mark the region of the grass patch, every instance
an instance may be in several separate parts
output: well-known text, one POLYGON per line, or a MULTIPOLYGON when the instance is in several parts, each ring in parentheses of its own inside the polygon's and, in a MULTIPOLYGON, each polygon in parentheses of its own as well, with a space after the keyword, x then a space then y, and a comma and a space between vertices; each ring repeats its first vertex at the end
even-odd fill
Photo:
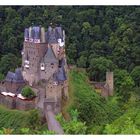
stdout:
MULTIPOLYGON (((0 128, 8 128, 17 130, 18 129, 26 127, 32 127, 30 123, 30 119, 32 118, 32 113, 31 111, 27 111, 11 110, 6 108, 2 106, 0 106, 0 128)), ((36 121, 33 123, 36 124, 36 121)))

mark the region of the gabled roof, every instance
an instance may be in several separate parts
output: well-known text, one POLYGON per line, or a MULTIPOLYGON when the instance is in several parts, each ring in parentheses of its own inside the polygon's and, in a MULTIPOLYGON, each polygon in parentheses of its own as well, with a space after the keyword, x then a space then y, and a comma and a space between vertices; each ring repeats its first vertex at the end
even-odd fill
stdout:
POLYGON ((54 27, 56 28, 49 27, 47 32, 46 33, 46 39, 48 43, 58 43, 58 39, 64 40, 63 39, 63 32, 61 27, 54 27))
POLYGON ((18 67, 15 71, 15 73, 13 72, 8 71, 10 72, 8 72, 5 80, 11 82, 19 83, 23 83, 24 82, 22 74, 20 69, 18 67))
POLYGON ((57 41, 55 29, 54 29, 50 27, 49 28, 49 29, 46 33, 46 39, 48 43, 57 43, 57 41))
POLYGON ((15 73, 9 71, 6 76, 6 81, 12 81, 10 80, 15 79, 15 73))
POLYGON ((20 68, 17 68, 15 71, 16 79, 19 80, 23 80, 23 78, 22 73, 20 68))
POLYGON ((44 59, 44 63, 58 63, 58 62, 57 58, 56 58, 54 53, 51 47, 48 47, 47 51, 43 59, 44 59))
POLYGON ((65 59, 63 57, 60 61, 59 59, 59 66, 64 67, 65 63, 65 59))
POLYGON ((57 73, 56 78, 58 81, 65 81, 67 79, 66 74, 64 68, 65 67, 60 67, 62 68, 59 68, 57 73))
POLYGON ((61 27, 56 27, 55 30, 57 39, 59 39, 59 38, 63 40, 63 32, 61 27))

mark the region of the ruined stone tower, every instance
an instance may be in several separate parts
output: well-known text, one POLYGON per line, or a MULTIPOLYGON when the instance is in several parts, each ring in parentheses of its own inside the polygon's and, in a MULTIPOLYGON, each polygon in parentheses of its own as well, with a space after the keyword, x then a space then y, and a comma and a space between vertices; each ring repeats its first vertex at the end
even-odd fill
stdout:
POLYGON ((114 87, 112 86, 114 85, 113 82, 114 84, 113 77, 113 72, 106 72, 106 83, 108 86, 108 94, 112 96, 113 94, 114 87))

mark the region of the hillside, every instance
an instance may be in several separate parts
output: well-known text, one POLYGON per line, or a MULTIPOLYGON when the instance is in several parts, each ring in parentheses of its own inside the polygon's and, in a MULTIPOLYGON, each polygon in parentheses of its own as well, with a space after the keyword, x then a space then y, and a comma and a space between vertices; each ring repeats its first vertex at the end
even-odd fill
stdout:
MULTIPOLYGON (((105 99, 99 95, 89 83, 88 75, 85 70, 76 68, 69 71, 69 100, 63 103, 63 108, 62 112, 63 116, 61 114, 57 115, 57 118, 62 126, 64 130, 65 134, 139 134, 139 106, 139 101, 140 97, 135 92, 127 102, 123 103, 120 99, 119 95, 116 95, 107 99, 105 99), (64 121, 63 117, 66 119, 64 121)), ((37 112, 35 111, 26 111, 10 110, 5 108, 1 106, 0 109, 0 133, 3 134, 55 134, 52 132, 48 131, 46 124, 42 124, 37 112)))
POLYGON ((47 126, 48 125, 43 122, 42 123, 40 116, 39 118, 39 114, 37 110, 23 111, 15 110, 11 110, 6 108, 2 106, 0 106, 0 134, 55 134, 52 132, 48 131, 47 126))
MULTIPOLYGON (((70 97, 69 101, 65 104, 64 105, 63 111, 64 117, 65 118, 69 120, 68 122, 72 122, 71 121, 75 115, 71 112, 76 109, 77 117, 77 121, 80 121, 84 123, 87 128, 84 132, 84 133, 89 134, 136 134, 140 133, 139 130, 139 117, 138 119, 139 113, 139 96, 136 94, 131 96, 128 102, 123 103, 120 99, 119 95, 114 95, 114 96, 107 99, 102 98, 94 89, 89 83, 88 76, 85 70, 77 69, 78 68, 71 70, 69 73, 69 93, 70 97), (135 109, 131 108, 135 107, 135 109), (69 118, 71 115, 71 119, 69 118)), ((67 127, 63 124, 64 122, 62 124, 64 128, 67 127)), ((70 131, 73 127, 69 126, 70 131)), ((78 134, 81 134, 80 130, 78 134)))
POLYGON ((0 128, 4 127, 5 128, 18 129, 22 127, 26 127, 28 126, 28 122, 29 112, 20 111, 16 110, 12 110, 5 108, 1 106, 0 107, 0 121, 1 119, 0 124, 0 128))

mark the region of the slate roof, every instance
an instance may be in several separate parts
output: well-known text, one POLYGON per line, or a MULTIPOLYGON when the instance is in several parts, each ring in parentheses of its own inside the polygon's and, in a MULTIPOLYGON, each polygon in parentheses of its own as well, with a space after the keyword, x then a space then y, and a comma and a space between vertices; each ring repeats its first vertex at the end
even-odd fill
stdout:
POLYGON ((54 73, 53 75, 53 79, 54 81, 58 81, 57 74, 58 73, 54 73))
POLYGON ((40 28, 39 26, 35 26, 33 27, 34 33, 34 39, 40 39, 40 31, 41 33, 40 28))
POLYGON ((43 62, 46 63, 58 63, 58 60, 57 60, 53 51, 51 47, 48 47, 47 51, 43 59, 43 62))
POLYGON ((63 40, 63 32, 61 27, 57 27, 55 28, 56 34, 57 39, 60 38, 63 40))
POLYGON ((23 83, 24 82, 23 77, 21 71, 20 67, 19 69, 18 67, 15 71, 15 73, 13 72, 8 71, 10 72, 8 72, 5 80, 11 82, 19 83, 23 83))
POLYGON ((60 67, 62 68, 59 68, 57 73, 56 74, 56 78, 58 82, 63 81, 65 81, 67 79, 66 74, 64 68, 65 67, 60 67))
POLYGON ((48 31, 46 33, 46 39, 48 43, 58 43, 57 40, 59 39, 63 40, 63 32, 61 27, 57 27, 53 28, 49 26, 48 31))

